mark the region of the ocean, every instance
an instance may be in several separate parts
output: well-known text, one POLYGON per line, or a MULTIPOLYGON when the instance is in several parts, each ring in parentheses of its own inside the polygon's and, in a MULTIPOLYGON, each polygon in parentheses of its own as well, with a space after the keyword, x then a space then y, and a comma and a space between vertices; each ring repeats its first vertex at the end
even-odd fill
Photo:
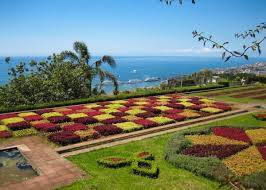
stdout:
MULTIPOLYGON (((130 90, 145 87, 158 86, 162 81, 166 80, 171 77, 179 75, 185 75, 205 69, 223 68, 236 67, 246 64, 252 64, 257 62, 266 61, 266 58, 252 58, 248 61, 241 59, 233 59, 226 63, 223 62, 220 57, 193 57, 171 56, 114 56, 118 66, 114 69, 104 66, 104 70, 105 69, 114 73, 118 78, 120 82, 119 89, 122 90, 130 90)), ((5 57, 0 57, 0 84, 2 85, 8 82, 9 78, 8 73, 8 69, 21 61, 25 61, 26 62, 33 59, 38 60, 43 60, 46 58, 43 56, 41 57, 11 57, 11 65, 6 64, 4 61, 5 57)), ((108 92, 112 91, 112 86, 109 81, 105 81, 105 91, 108 92)), ((91 62, 96 61, 98 57, 93 57, 91 62)))

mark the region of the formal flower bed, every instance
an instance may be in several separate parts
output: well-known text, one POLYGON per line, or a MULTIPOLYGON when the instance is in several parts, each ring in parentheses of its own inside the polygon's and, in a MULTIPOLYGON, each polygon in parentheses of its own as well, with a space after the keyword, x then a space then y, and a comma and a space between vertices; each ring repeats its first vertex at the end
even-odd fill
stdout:
POLYGON ((260 120, 266 120, 266 113, 262 112, 264 113, 258 113, 254 114, 254 117, 260 120))
POLYGON ((186 169, 191 171, 198 175, 201 175, 224 182, 228 182, 234 176, 233 180, 248 188, 263 189, 265 186, 264 182, 256 179, 258 175, 258 179, 262 178, 266 179, 266 148, 265 144, 266 140, 266 129, 262 128, 254 129, 244 129, 236 127, 224 126, 219 126, 217 127, 210 127, 203 130, 189 130, 175 136, 169 143, 166 150, 166 159, 178 167, 186 169))
MULTIPOLYGON (((12 131, 18 131, 26 129, 36 129, 40 134, 44 134, 52 141, 60 145, 64 145, 78 142, 81 140, 89 140, 101 136, 112 135, 120 133, 125 133, 137 130, 169 124, 199 117, 202 117, 217 113, 217 111, 222 112, 230 110, 232 108, 227 104, 203 98, 186 96, 175 94, 169 94, 171 95, 155 96, 140 98, 135 98, 123 100, 109 101, 87 104, 44 109, 33 111, 14 113, 0 114, 0 122, 6 130, 2 130, 4 138, 12 136, 12 131)), ((25 132, 21 134, 26 134, 25 132)))

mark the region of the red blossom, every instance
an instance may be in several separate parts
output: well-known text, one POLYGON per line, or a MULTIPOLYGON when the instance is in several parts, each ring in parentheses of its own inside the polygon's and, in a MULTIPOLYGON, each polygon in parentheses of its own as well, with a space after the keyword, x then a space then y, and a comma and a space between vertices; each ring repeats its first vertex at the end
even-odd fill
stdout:
POLYGON ((127 120, 123 118, 119 117, 114 117, 116 118, 111 118, 103 120, 102 123, 107 124, 112 124, 126 122, 127 120))
POLYGON ((8 138, 12 136, 12 133, 9 131, 0 131, 0 138, 8 138))
POLYGON ((164 111, 166 114, 175 114, 183 112, 183 110, 181 109, 172 109, 164 111))
POLYGON ((89 124, 97 123, 98 121, 98 120, 92 117, 84 117, 80 118, 76 118, 72 120, 76 123, 89 124))
POLYGON ((55 124, 51 123, 47 123, 49 122, 45 123, 42 123, 34 124, 33 127, 40 131, 45 132, 53 132, 60 131, 61 129, 60 127, 55 124))
POLYGON ((122 129, 117 127, 114 125, 103 125, 99 126, 95 126, 94 129, 95 130, 99 133, 104 136, 112 135, 122 133, 123 130, 122 129))
POLYGON ((239 128, 232 128, 224 126, 225 127, 216 127, 212 128, 212 131, 215 135, 225 137, 230 139, 242 141, 246 142, 251 143, 251 141, 243 129, 239 128))
POLYGON ((45 113, 53 112, 53 109, 52 109, 46 108, 48 109, 43 109, 37 110, 34 112, 40 115, 44 114, 45 113))
POLYGON ((137 114, 135 115, 138 117, 144 118, 155 117, 155 114, 151 112, 146 112, 137 114))
POLYGON ((134 121, 135 123, 140 125, 144 127, 144 128, 148 128, 155 127, 158 125, 156 122, 151 121, 147 119, 139 119, 134 121))
POLYGON ((0 120, 9 118, 13 117, 17 117, 17 113, 8 113, 6 114, 0 114, 0 120))
POLYGON ((53 123, 61 123, 71 121, 71 119, 67 116, 51 116, 53 117, 49 117, 48 120, 53 123))
POLYGON ((266 161, 266 146, 259 146, 258 149, 262 156, 265 161, 266 161))
POLYGON ((182 121, 186 119, 186 117, 178 114, 165 114, 164 117, 165 117, 176 120, 177 121, 182 121))
POLYGON ((41 120, 44 119, 39 115, 33 115, 31 116, 25 116, 24 119, 29 122, 41 120))
POLYGON ((77 143, 81 141, 80 137, 77 135, 72 133, 72 132, 65 131, 62 131, 55 133, 48 136, 49 140, 55 143, 65 146, 65 145, 77 143))
POLYGON ((23 122, 12 123, 7 125, 9 129, 14 130, 12 131, 20 130, 24 129, 29 128, 31 127, 29 123, 25 121, 21 121, 23 122))
POLYGON ((88 128, 86 125, 82 124, 74 123, 76 124, 72 124, 64 126, 63 129, 64 131, 73 132, 81 130, 87 130, 88 128))

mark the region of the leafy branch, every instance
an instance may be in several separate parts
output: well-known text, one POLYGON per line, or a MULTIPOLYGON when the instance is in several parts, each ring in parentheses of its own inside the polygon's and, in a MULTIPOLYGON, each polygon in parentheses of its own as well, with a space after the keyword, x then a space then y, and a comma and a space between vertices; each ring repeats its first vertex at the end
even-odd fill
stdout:
POLYGON ((244 39, 251 38, 256 40, 250 43, 252 44, 247 45, 243 45, 243 50, 241 51, 230 50, 227 46, 230 42, 226 42, 220 43, 212 39, 212 35, 208 37, 203 34, 203 32, 194 31, 192 32, 193 38, 198 38, 198 41, 204 42, 203 43, 204 48, 208 42, 211 45, 213 49, 218 49, 223 51, 222 55, 222 59, 226 62, 232 57, 244 57, 247 61, 249 58, 247 54, 251 49, 254 52, 258 51, 259 55, 261 54, 261 44, 266 40, 266 36, 264 36, 260 39, 256 39, 257 34, 259 34, 264 30, 266 29, 266 24, 265 22, 258 25, 253 29, 251 29, 242 33, 238 33, 234 36, 239 39, 240 38, 244 39))
MULTIPOLYGON (((182 5, 183 4, 183 0, 160 0, 161 2, 165 2, 167 5, 171 5, 173 2, 177 1, 182 5)), ((191 0, 193 4, 195 4, 195 0, 191 0)))

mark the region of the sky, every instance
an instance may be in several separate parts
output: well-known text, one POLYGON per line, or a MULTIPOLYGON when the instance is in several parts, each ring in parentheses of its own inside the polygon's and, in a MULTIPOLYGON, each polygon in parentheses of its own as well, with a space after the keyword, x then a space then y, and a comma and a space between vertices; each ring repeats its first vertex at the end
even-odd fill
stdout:
MULTIPOLYGON (((117 56, 218 56, 220 53, 209 48, 208 46, 204 48, 197 40, 192 38, 191 32, 194 30, 205 32, 205 34, 212 34, 217 41, 230 41, 229 48, 236 49, 242 47, 243 41, 234 39, 234 34, 252 28, 262 22, 266 22, 266 0, 197 0, 195 5, 191 4, 191 0, 184 0, 184 4, 181 6, 177 4, 170 6, 165 5, 158 0, 0 0, 0 56, 45 56, 65 50, 71 50, 74 41, 82 41, 86 43, 90 51, 94 55, 102 55, 107 54, 117 56)), ((262 47, 263 52, 262 56, 266 57, 266 41, 262 47)))

